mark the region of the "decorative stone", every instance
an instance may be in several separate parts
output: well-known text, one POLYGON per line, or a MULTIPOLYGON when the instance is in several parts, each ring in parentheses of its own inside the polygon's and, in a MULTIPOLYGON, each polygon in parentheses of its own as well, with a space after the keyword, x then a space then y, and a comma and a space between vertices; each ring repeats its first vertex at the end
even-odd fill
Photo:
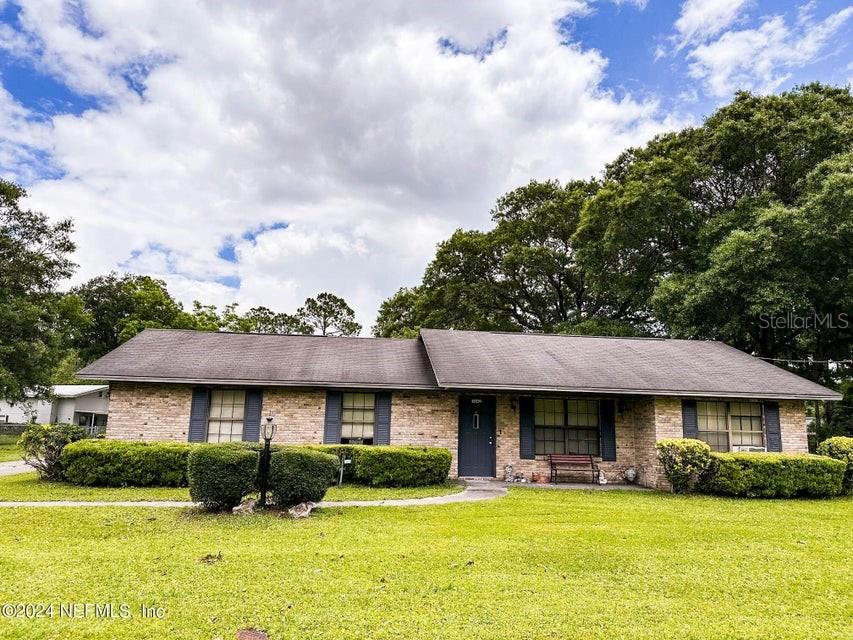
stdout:
POLYGON ((512 482, 516 481, 515 477, 513 465, 509 464, 504 467, 504 482, 512 482))
POLYGON ((624 471, 623 476, 627 483, 632 483, 632 484, 636 482, 638 478, 638 473, 635 467, 629 467, 624 471))
POLYGON ((308 518, 312 510, 316 507, 316 503, 310 502, 306 502, 295 505, 287 510, 288 516, 295 519, 308 518))
POLYGON ((247 499, 237 506, 232 509, 232 513, 236 515, 249 515, 254 513, 257 501, 258 500, 252 499, 247 499))

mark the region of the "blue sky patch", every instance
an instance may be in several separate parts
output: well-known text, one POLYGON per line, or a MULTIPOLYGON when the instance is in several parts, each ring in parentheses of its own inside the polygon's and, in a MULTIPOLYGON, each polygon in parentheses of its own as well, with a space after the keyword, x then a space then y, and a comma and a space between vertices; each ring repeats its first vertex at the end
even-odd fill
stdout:
MULTIPOLYGON (((289 225, 285 222, 280 221, 267 224, 263 224, 259 226, 245 231, 241 234, 240 238, 254 244, 258 236, 270 231, 286 229, 289 225)), ((237 263, 238 259, 236 251, 237 240, 232 236, 228 236, 216 253, 220 259, 233 263, 237 263)))
POLYGON ((506 44, 508 33, 507 28, 503 28, 495 35, 491 36, 475 47, 464 47, 452 38, 447 37, 443 37, 438 40, 439 49, 444 53, 451 55, 466 55, 474 57, 482 62, 497 49, 501 48, 506 44))
POLYGON ((216 283, 217 282, 227 287, 234 289, 239 289, 241 285, 241 280, 239 276, 233 275, 228 276, 222 276, 216 279, 216 283))

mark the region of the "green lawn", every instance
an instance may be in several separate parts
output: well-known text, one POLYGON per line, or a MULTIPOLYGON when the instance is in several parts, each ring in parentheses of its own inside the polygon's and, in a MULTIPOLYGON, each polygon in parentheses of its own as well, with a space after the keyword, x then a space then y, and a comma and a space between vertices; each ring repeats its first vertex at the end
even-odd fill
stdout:
POLYGON ((242 517, 209 515, 191 511, 120 508, 82 509, 0 509, 0 603, 98 603, 129 604, 131 620, 82 618, 0 619, 0 638, 65 639, 232 638, 239 627, 267 629, 271 638, 519 638, 850 638, 853 627, 853 586, 851 579, 853 500, 811 501, 741 501, 640 492, 548 491, 513 489, 508 497, 492 501, 417 508, 326 509, 301 522, 265 515, 242 517), (165 607, 164 620, 142 619, 140 605, 165 607))
MULTIPOLYGON (((132 501, 163 500, 190 500, 188 489, 155 487, 149 488, 117 488, 83 487, 61 482, 45 482, 39 480, 36 471, 8 476, 0 476, 0 501, 46 501, 69 500, 132 501)), ((332 501, 355 500, 376 500, 410 498, 420 498, 455 493, 464 489, 460 484, 448 483, 444 485, 395 489, 396 488, 376 488, 352 485, 330 488, 325 499, 332 501)))
POLYGON ((21 451, 17 445, 18 436, 4 435, 0 435, 0 462, 12 461, 21 459, 21 451))
POLYGON ((0 476, 0 501, 42 501, 75 500, 126 501, 155 500, 189 500, 189 494, 186 488, 149 487, 145 488, 136 487, 120 488, 82 487, 63 482, 50 482, 38 480, 38 474, 34 471, 10 476, 0 476))

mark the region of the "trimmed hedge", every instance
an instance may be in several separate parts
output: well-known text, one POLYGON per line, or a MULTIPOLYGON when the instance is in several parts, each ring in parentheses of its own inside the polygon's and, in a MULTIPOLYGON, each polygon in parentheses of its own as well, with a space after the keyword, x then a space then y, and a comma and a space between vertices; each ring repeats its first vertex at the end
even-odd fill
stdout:
POLYGON ((696 439, 680 438, 671 439, 662 439, 656 443, 658 457, 665 474, 675 493, 686 493, 693 489, 699 477, 709 466, 711 450, 707 443, 696 439))
POLYGON ((396 487, 409 487, 441 484, 447 480, 452 460, 451 454, 447 449, 436 447, 379 446, 363 445, 309 445, 308 448, 332 454, 340 458, 346 456, 352 459, 352 464, 344 467, 344 481, 373 486, 396 487))
POLYGON ((156 442, 132 442, 97 439, 88 439, 69 444, 64 448, 61 458, 66 480, 79 485, 112 487, 147 486, 183 487, 188 485, 187 470, 188 455, 194 445, 182 443, 156 442))
POLYGON ((299 447, 278 449, 270 456, 269 491, 273 502, 282 507, 289 507, 304 502, 318 502, 322 500, 328 488, 336 483, 339 467, 339 459, 333 455, 303 447, 299 447))
POLYGON ((452 457, 448 450, 440 448, 372 447, 359 451, 355 468, 355 478, 358 483, 374 486, 391 487, 410 487, 438 484, 446 482, 451 465, 452 457))
POLYGON ((700 475, 699 490, 710 494, 744 497, 785 498, 801 496, 814 497, 829 497, 841 494, 846 466, 843 462, 826 457, 806 454, 744 453, 711 453, 709 467, 700 475))
POLYGON ((845 462, 847 466, 844 481, 844 492, 848 494, 853 493, 853 437, 836 436, 823 441, 817 447, 816 453, 828 457, 845 462))
POLYGON ((237 444, 200 444, 192 447, 187 460, 187 467, 190 495, 193 501, 203 503, 207 508, 215 510, 229 509, 239 504, 244 497, 254 491, 258 470, 259 454, 251 448, 237 444))

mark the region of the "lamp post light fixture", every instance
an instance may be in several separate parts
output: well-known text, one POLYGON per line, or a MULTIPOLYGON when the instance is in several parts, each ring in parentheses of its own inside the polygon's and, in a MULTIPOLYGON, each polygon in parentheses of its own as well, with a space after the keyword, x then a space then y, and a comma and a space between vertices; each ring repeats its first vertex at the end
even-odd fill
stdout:
POLYGON ((275 418, 270 414, 266 418, 263 424, 263 431, 264 447, 261 455, 259 473, 260 497, 257 505, 262 508, 266 506, 267 491, 271 451, 271 442, 276 430, 275 418))

